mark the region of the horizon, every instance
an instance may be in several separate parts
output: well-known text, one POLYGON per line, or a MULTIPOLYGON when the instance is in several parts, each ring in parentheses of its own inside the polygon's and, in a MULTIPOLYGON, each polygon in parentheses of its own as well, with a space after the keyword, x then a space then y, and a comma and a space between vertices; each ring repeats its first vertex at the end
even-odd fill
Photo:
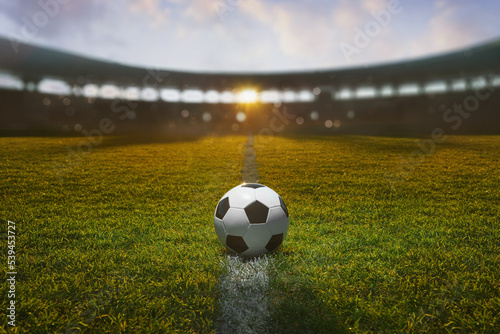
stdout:
MULTIPOLYGON (((323 68, 311 68, 287 70, 251 71, 224 70, 218 71, 199 71, 191 69, 173 68, 166 67, 160 68, 154 68, 154 70, 167 70, 171 72, 191 74, 228 75, 235 75, 239 76, 252 75, 276 75, 316 73, 320 73, 332 71, 343 71, 356 70, 362 68, 371 68, 382 67, 388 65, 395 65, 417 61, 423 61, 438 57, 451 55, 462 52, 495 44, 500 42, 500 36, 494 38, 466 46, 455 49, 443 51, 431 54, 421 55, 409 58, 393 60, 382 60, 379 62, 357 65, 348 65, 343 67, 323 68)), ((17 54, 20 46, 25 46, 38 48, 67 55, 71 57, 80 57, 91 61, 95 61, 137 69, 152 68, 138 64, 133 64, 95 56, 83 54, 72 50, 67 50, 51 46, 47 46, 33 41, 17 40, 11 36, 2 35, 0 31, 0 38, 11 43, 13 52, 17 54)))

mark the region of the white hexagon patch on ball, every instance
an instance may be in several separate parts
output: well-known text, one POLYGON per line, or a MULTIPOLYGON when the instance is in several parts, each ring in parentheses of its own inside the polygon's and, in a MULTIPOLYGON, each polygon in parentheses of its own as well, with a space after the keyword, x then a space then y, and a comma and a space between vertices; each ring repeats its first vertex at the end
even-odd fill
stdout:
POLYGON ((289 222, 288 210, 282 198, 270 188, 256 183, 244 183, 228 191, 220 200, 215 210, 214 219, 215 230, 219 240, 227 249, 246 257, 252 257, 271 252, 278 248, 284 241, 287 233, 289 222))

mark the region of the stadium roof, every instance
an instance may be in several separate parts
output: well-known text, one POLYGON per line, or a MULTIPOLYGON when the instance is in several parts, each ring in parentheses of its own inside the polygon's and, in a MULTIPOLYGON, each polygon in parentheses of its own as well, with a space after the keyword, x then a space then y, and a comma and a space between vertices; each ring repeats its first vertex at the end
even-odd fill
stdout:
POLYGON ((500 40, 456 52, 415 60, 372 66, 341 69, 278 73, 209 73, 177 71, 168 69, 151 69, 136 67, 88 58, 68 53, 27 44, 13 45, 10 40, 0 38, 0 68, 20 76, 26 81, 37 81, 49 77, 61 79, 70 83, 77 82, 78 77, 84 77, 86 82, 99 83, 111 83, 119 85, 132 85, 143 86, 145 82, 152 84, 153 80, 147 80, 152 75, 161 75, 161 85, 180 88, 207 88, 222 89, 243 86, 255 86, 262 89, 277 88, 299 88, 321 86, 355 85, 386 82, 399 83, 410 81, 445 79, 477 74, 500 69, 500 40))

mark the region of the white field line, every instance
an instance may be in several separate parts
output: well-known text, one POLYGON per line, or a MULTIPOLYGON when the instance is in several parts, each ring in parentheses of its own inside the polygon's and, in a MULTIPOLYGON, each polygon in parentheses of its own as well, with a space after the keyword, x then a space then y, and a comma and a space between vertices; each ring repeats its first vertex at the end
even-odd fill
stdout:
POLYGON ((259 183, 259 177, 257 167, 256 158, 256 154, 253 146, 254 140, 253 136, 249 135, 247 141, 245 145, 244 158, 244 165, 242 169, 242 178, 243 182, 248 183, 259 183))
POLYGON ((269 307, 268 303, 269 285, 268 269, 271 264, 271 259, 268 257, 263 257, 250 260, 244 260, 236 256, 228 256, 223 262, 224 272, 219 282, 221 317, 218 319, 216 333, 229 334, 241 333, 243 334, 264 333, 268 332, 269 307))
MULTIPOLYGON (((222 262, 223 274, 219 281, 219 290, 220 296, 219 305, 221 309, 221 316, 216 322, 216 333, 227 334, 252 334, 254 333, 263 334, 268 332, 269 307, 268 303, 269 285, 268 269, 272 262, 271 258, 267 256, 250 260, 246 260, 236 256, 229 256, 222 262)), ((253 138, 250 134, 248 140, 245 145, 244 160, 244 165, 242 171, 242 178, 244 182, 251 183, 259 181, 256 160, 255 151, 253 147, 253 138)))

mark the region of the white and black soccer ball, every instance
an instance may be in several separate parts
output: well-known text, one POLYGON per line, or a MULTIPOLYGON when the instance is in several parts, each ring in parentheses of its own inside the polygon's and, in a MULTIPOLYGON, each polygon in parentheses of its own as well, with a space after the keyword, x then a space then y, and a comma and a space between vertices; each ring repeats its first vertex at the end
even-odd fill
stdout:
POLYGON ((229 249, 243 256, 249 257, 258 256, 275 250, 281 245, 286 236, 289 223, 289 217, 287 208, 282 198, 270 188, 256 183, 244 183, 228 191, 219 201, 214 214, 214 224, 216 233, 221 243, 229 249))

